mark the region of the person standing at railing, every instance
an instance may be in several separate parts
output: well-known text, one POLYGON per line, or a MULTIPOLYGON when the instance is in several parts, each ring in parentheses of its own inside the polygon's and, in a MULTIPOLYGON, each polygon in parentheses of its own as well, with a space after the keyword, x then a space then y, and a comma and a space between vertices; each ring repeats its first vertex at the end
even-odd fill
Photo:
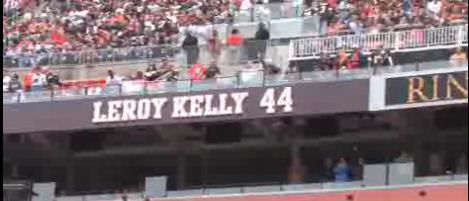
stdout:
POLYGON ((122 79, 119 76, 115 75, 114 71, 112 70, 108 70, 108 76, 106 80, 106 85, 110 86, 113 85, 120 85, 122 83, 122 79))
POLYGON ((258 51, 255 52, 258 54, 258 58, 262 60, 265 59, 267 49, 268 41, 270 38, 270 33, 266 28, 264 23, 260 23, 257 31, 255 35, 256 43, 256 47, 255 47, 258 51))
POLYGON ((382 66, 394 66, 395 64, 392 54, 390 50, 385 50, 387 51, 383 51, 382 56, 383 60, 382 62, 382 66))
POLYGON ((334 15, 335 15, 333 10, 330 6, 329 8, 327 3, 322 3, 320 4, 319 13, 319 31, 320 35, 327 35, 328 33, 328 28, 330 23, 334 17, 334 15))
POLYGON ((182 47, 184 50, 187 56, 187 66, 188 68, 193 64, 197 63, 199 59, 199 45, 197 37, 193 36, 190 32, 186 32, 186 37, 183 42, 182 47))
POLYGON ((22 85, 19 79, 19 76, 16 74, 14 74, 8 84, 8 92, 13 93, 20 92, 22 89, 22 85))
POLYGON ((351 181, 352 173, 351 169, 348 164, 345 158, 341 158, 339 161, 339 163, 335 166, 334 170, 335 176, 335 182, 349 182, 351 181))
POLYGON ((344 69, 348 68, 349 61, 348 56, 348 55, 345 49, 342 49, 339 51, 338 58, 336 66, 336 69, 344 69))
POLYGON ((32 77, 32 84, 31 82, 32 91, 39 91, 43 90, 46 85, 47 85, 47 81, 46 76, 41 68, 37 68, 33 76, 32 77))
POLYGON ((235 64, 240 61, 241 51, 243 40, 240 34, 238 29, 233 29, 231 33, 230 35, 229 33, 227 40, 227 44, 229 48, 229 56, 230 64, 235 64))
POLYGON ((208 46, 211 58, 214 61, 212 62, 218 63, 221 53, 222 44, 219 38, 218 32, 217 30, 213 30, 210 37, 208 39, 208 46))
POLYGON ((9 75, 4 74, 3 77, 3 92, 8 92, 8 90, 9 84, 12 79, 9 75))
POLYGON ((349 61, 348 66, 349 69, 355 69, 364 67, 368 66, 368 61, 366 57, 364 55, 362 51, 361 52, 359 48, 354 48, 353 52, 349 61))

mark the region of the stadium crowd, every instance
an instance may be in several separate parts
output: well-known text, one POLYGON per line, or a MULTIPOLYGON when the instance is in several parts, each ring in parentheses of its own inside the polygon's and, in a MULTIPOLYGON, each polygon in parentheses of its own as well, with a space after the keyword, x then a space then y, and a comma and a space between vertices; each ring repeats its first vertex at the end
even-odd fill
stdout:
MULTIPOLYGON (((206 38, 211 61, 200 61, 199 38, 189 33, 180 33, 179 28, 185 26, 230 22, 235 14, 243 7, 250 7, 242 4, 253 4, 255 1, 231 0, 136 0, 130 1, 108 0, 49 0, 45 1, 21 0, 4 0, 3 37, 3 56, 44 53, 62 53, 72 51, 83 51, 110 48, 176 44, 183 35, 182 49, 187 57, 187 66, 190 79, 209 79, 221 74, 219 60, 222 46, 229 46, 229 59, 239 61, 239 52, 242 45, 247 39, 241 37, 238 29, 234 28, 224 41, 216 31, 208 33, 206 38)), ((320 15, 319 25, 322 34, 332 35, 347 29, 356 33, 369 32, 377 32, 390 27, 414 26, 421 27, 467 22, 467 1, 433 0, 393 0, 389 1, 379 0, 306 0, 304 15, 320 15)), ((332 58, 328 55, 322 55, 318 68, 324 70, 351 69, 372 66, 393 66, 394 62, 391 53, 386 50, 376 50, 368 57, 357 48, 350 54, 343 50, 339 52, 337 58, 332 58)), ((26 76, 12 75, 4 72, 3 79, 4 92, 15 92, 21 90, 43 89, 62 85, 59 78, 46 68, 36 64, 26 76)), ((161 66, 151 63, 145 72, 136 72, 132 75, 125 77, 125 80, 142 80, 151 82, 163 80, 170 81, 179 79, 180 72, 177 66, 169 63, 166 58, 161 66)), ((261 60, 260 70, 267 70, 270 74, 279 72, 277 65, 263 63, 270 34, 262 23, 254 38, 262 43, 255 45, 255 57, 261 60)), ((120 79, 114 72, 110 71, 106 83, 113 83, 120 79)), ((458 58, 468 58, 460 53, 458 58)), ((246 65, 246 69, 251 70, 250 65, 246 65)))
POLYGON ((134 46, 168 44, 176 41, 179 31, 178 26, 202 25, 225 22, 240 5, 240 1, 194 0, 174 0, 158 1, 154 0, 112 1, 73 0, 65 1, 57 0, 48 2, 45 7, 34 12, 23 12, 21 0, 9 0, 4 2, 3 35, 4 55, 13 55, 26 52, 33 53, 80 50, 87 48, 127 47, 134 46), (17 1, 15 4, 9 3, 17 1))
MULTIPOLYGON (((35 1, 27 0, 4 0, 3 35, 3 55, 12 56, 24 53, 33 53, 79 51, 86 49, 110 48, 148 45, 149 46, 176 43, 180 34, 179 28, 185 26, 232 22, 234 17, 241 9, 253 7, 254 0, 169 0, 159 1, 153 0, 113 1, 95 0, 47 0, 44 6, 31 10, 25 8, 35 1)), ((364 1, 352 0, 306 0, 305 5, 304 15, 320 15, 320 32, 324 34, 332 34, 346 30, 351 30, 355 32, 374 31, 396 26, 437 25, 467 21, 467 1, 431 0, 427 2, 420 0, 368 0, 364 1)))
POLYGON ((468 6, 467 1, 429 0, 428 1, 420 0, 367 0, 363 1, 357 0, 327 0, 320 2, 312 0, 307 0, 305 13, 308 15, 320 15, 319 29, 321 34, 326 35, 336 34, 345 31, 351 31, 355 33, 361 33, 365 32, 372 33, 377 33, 383 30, 418 27, 438 26, 450 24, 467 22, 467 16, 468 6))

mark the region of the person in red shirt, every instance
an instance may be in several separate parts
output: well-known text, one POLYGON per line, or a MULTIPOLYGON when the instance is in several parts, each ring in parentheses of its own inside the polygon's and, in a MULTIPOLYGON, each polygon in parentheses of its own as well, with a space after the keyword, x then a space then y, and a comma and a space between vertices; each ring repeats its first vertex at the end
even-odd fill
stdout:
POLYGON ((233 29, 231 33, 231 34, 228 35, 228 37, 227 42, 229 46, 238 46, 242 44, 242 38, 239 33, 239 30, 237 29, 233 29))
POLYGON ((239 33, 238 29, 233 29, 232 33, 229 36, 228 34, 227 42, 229 49, 230 60, 230 64, 235 64, 240 61, 241 47, 243 41, 241 36, 239 33))
POLYGON ((23 77, 24 89, 25 91, 29 91, 31 90, 33 77, 34 75, 38 70, 37 68, 32 68, 31 71, 24 76, 23 77))

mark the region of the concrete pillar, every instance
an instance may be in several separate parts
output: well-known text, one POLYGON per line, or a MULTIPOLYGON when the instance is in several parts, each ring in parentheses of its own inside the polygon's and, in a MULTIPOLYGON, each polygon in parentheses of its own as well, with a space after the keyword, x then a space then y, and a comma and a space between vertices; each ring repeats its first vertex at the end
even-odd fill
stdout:
POLYGON ((67 192, 73 192, 75 189, 75 163, 73 159, 67 162, 66 169, 66 181, 65 188, 67 192))
POLYGON ((414 161, 416 165, 415 171, 417 176, 425 173, 428 167, 427 162, 428 154, 425 149, 428 139, 435 135, 436 128, 434 122, 434 112, 430 107, 425 109, 421 109, 405 110, 399 111, 399 124, 401 141, 403 144, 405 150, 401 151, 407 151, 413 154, 414 161))
POLYGON ((178 152, 177 155, 177 185, 178 189, 185 189, 186 185, 186 155, 184 149, 183 151, 183 147, 181 147, 178 152))

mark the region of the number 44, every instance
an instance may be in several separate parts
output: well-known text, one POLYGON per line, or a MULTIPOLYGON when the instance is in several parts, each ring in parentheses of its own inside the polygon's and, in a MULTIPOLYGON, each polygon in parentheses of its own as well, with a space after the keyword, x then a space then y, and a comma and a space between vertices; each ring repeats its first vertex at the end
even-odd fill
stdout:
POLYGON ((293 104, 294 104, 292 96, 292 88, 290 87, 285 87, 279 97, 277 101, 276 96, 276 90, 273 88, 267 89, 260 103, 260 107, 265 108, 266 108, 266 112, 267 114, 271 114, 276 113, 276 108, 279 107, 283 107, 283 112, 288 113, 293 111, 293 104))

